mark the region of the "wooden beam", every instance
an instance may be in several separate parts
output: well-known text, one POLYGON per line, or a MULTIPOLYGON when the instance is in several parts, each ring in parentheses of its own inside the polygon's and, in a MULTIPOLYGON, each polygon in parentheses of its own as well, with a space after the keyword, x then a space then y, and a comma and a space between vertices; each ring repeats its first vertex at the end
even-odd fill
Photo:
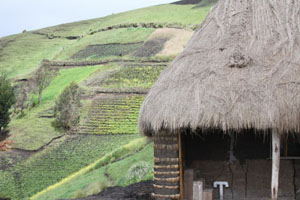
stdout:
POLYGON ((177 131, 178 135, 178 145, 179 149, 178 147, 179 151, 179 162, 180 178, 180 183, 179 181, 180 189, 180 200, 183 200, 183 167, 182 152, 182 140, 181 140, 182 138, 180 130, 177 131))
POLYGON ((287 157, 288 157, 288 135, 287 133, 284 137, 284 142, 283 140, 284 144, 284 156, 287 157))
POLYGON ((271 194, 272 200, 277 200, 278 198, 279 177, 280 161, 280 135, 278 131, 279 130, 273 129, 272 132, 272 175, 271 190, 271 194))

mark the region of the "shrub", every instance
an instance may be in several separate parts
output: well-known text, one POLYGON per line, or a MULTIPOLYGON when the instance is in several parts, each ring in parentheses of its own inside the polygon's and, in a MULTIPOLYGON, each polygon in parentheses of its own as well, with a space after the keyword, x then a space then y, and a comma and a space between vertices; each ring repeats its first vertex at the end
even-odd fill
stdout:
POLYGON ((79 121, 79 116, 80 96, 80 90, 78 85, 74 82, 73 81, 70 85, 65 88, 61 94, 56 102, 54 109, 54 114, 56 119, 56 123, 55 124, 59 127, 63 128, 67 130, 77 125, 79 121))
POLYGON ((13 105, 14 105, 16 100, 14 91, 12 86, 10 82, 7 78, 6 75, 2 74, 0 77, 0 134, 4 132, 2 131, 5 131, 10 121, 10 110, 12 106, 13 105))
POLYGON ((151 169, 151 167, 149 163, 145 162, 140 162, 132 166, 131 167, 128 172, 128 176, 127 174, 128 179, 142 179, 144 175, 145 176, 151 169))
POLYGON ((79 198, 83 198, 87 196, 87 194, 85 193, 86 192, 80 189, 76 191, 74 195, 75 200, 76 199, 79 198))
MULTIPOLYGON (((42 65, 37 71, 35 75, 36 84, 37 84, 36 88, 36 92, 37 92, 39 97, 38 98, 38 104, 40 104, 42 99, 42 94, 45 88, 49 85, 52 80, 56 75, 56 71, 51 70, 47 68, 47 65, 42 65)), ((42 63, 47 63, 47 60, 43 60, 42 63)))
POLYGON ((21 117, 25 116, 24 115, 24 110, 28 105, 28 93, 26 89, 26 85, 22 83, 22 84, 17 85, 15 88, 15 94, 16 102, 14 106, 14 113, 19 114, 17 113, 21 113, 20 116, 21 117))
POLYGON ((120 185, 124 186, 128 185, 145 180, 151 179, 153 175, 152 172, 152 168, 149 163, 142 161, 131 166, 127 173, 126 177, 121 178, 118 183, 120 185))
POLYGON ((75 199, 79 198, 83 198, 89 196, 95 195, 99 193, 104 190, 108 186, 104 183, 96 182, 89 184, 84 190, 80 189, 75 192, 73 196, 75 199))

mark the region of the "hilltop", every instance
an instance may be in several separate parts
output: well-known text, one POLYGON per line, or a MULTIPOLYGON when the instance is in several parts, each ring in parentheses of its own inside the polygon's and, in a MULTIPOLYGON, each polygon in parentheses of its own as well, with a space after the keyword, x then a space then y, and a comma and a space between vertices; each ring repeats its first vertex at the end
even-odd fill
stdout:
POLYGON ((139 108, 146 94, 161 72, 182 50, 210 9, 213 3, 194 1, 187 1, 174 4, 160 5, 112 15, 106 17, 70 23, 0 38, 0 73, 6 73, 16 88, 26 92, 26 107, 24 111, 24 115, 16 112, 12 114, 12 120, 9 126, 9 133, 6 139, 14 142, 10 151, 0 152, 0 198, 23 199, 43 199, 80 198, 95 194, 110 186, 126 186, 139 181, 152 179, 153 155, 152 142, 138 136, 137 121, 139 108), (60 94, 72 81, 76 82, 82 90, 79 124, 68 131, 58 129, 53 126, 54 117, 53 110, 55 102, 60 94), (36 92, 36 73, 41 67, 45 67, 56 74, 48 87, 44 89, 40 105, 36 92))

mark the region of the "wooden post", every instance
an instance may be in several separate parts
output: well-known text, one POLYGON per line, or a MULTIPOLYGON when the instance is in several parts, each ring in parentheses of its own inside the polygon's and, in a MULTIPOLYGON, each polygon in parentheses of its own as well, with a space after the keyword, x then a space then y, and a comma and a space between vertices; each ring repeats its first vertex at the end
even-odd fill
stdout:
POLYGON ((183 193, 183 199, 186 200, 193 200, 193 185, 194 173, 193 169, 188 169, 184 170, 184 182, 183 186, 184 184, 183 193))
POLYGON ((183 200, 183 168, 182 153, 182 145, 181 136, 182 138, 180 131, 177 131, 178 135, 178 143, 179 149, 178 147, 179 151, 179 164, 180 176, 180 180, 179 184, 180 188, 180 200, 183 200))
POLYGON ((287 133, 284 137, 284 142, 283 140, 284 144, 284 157, 288 157, 288 137, 287 133))
POLYGON ((272 200, 277 200, 278 198, 279 175, 280 163, 280 135, 276 129, 273 129, 272 132, 272 177, 271 190, 271 194, 272 200))

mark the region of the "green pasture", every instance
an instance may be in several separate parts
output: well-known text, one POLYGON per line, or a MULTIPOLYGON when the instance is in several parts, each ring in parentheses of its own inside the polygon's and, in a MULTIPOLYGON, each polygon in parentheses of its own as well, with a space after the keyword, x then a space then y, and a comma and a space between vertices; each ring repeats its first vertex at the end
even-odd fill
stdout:
MULTIPOLYGON (((144 143, 139 142, 134 146, 139 146, 140 150, 136 152, 137 148, 132 148, 132 150, 128 152, 127 156, 121 158, 123 159, 116 159, 106 165, 99 167, 95 167, 83 173, 78 173, 67 180, 63 182, 50 187, 46 190, 36 195, 31 199, 38 200, 48 200, 54 199, 82 197, 95 194, 99 192, 106 187, 111 186, 124 186, 128 185, 134 181, 148 180, 153 178, 153 174, 152 170, 153 166, 153 146, 152 144, 140 146, 140 145, 144 143), (133 180, 128 177, 128 172, 131 166, 141 162, 147 162, 151 170, 146 174, 138 180, 133 180)), ((119 148, 123 150, 123 147, 119 148)), ((113 156, 110 158, 114 158, 113 156)))
MULTIPOLYGON (((114 43, 115 44, 120 43, 118 44, 132 43, 143 42, 153 31, 153 29, 139 28, 127 28, 125 29, 118 29, 102 32, 97 33, 93 35, 86 35, 85 37, 69 46, 62 51, 57 58, 59 60, 68 60, 72 58, 72 56, 74 56, 73 58, 76 58, 75 54, 81 51, 84 51, 89 45, 110 44, 114 43)), ((114 56, 113 52, 115 52, 114 46, 109 47, 105 48, 108 52, 97 57, 110 56, 114 56)), ((121 48, 126 48, 126 46, 117 46, 121 48)), ((78 60, 79 59, 80 61, 80 57, 76 59, 78 60)))
POLYGON ((34 194, 59 181, 71 174, 92 163, 98 158, 103 156, 107 153, 112 151, 128 143, 138 137, 133 135, 120 135, 116 136, 70 136, 62 138, 58 141, 52 144, 46 149, 32 156, 25 161, 4 171, 0 171, 0 195, 10 197, 13 199, 27 199, 34 194))
POLYGON ((111 26, 116 25, 130 23, 169 23, 187 25, 191 25, 200 24, 202 20, 206 17, 211 7, 211 5, 202 6, 197 8, 195 5, 186 5, 164 4, 166 5, 161 5, 144 8, 127 12, 117 14, 113 14, 106 17, 72 23, 41 29, 40 32, 47 33, 52 33, 55 35, 67 36, 74 35, 80 36, 81 35, 85 35, 90 32, 111 26))
POLYGON ((37 35, 30 32, 26 32, 28 33, 24 33, 12 36, 5 37, 0 39, 0 40, 10 41, 7 46, 0 50, 0 73, 6 73, 9 78, 21 78, 25 77, 36 70, 40 66, 42 59, 47 59, 51 60, 55 58, 66 46, 72 44, 74 41, 59 38, 50 40, 45 36, 41 35, 37 35))

